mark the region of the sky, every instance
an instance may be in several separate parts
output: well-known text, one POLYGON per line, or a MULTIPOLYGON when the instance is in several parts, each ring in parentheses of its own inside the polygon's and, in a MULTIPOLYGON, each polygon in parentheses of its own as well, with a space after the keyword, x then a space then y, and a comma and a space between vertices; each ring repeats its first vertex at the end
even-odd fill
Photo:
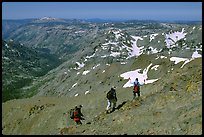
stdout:
POLYGON ((202 2, 2 2, 2 19, 19 19, 34 18, 51 17, 55 18, 76 19, 88 19, 92 18, 109 19, 123 19, 154 20, 164 20, 173 21, 177 20, 192 21, 202 21, 202 2))

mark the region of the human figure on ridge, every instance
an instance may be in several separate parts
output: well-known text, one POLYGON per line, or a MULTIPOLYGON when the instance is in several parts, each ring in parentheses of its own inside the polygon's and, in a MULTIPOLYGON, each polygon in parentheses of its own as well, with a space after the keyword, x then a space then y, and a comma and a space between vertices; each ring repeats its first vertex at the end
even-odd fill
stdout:
POLYGON ((134 82, 131 82, 131 79, 129 78, 131 84, 134 84, 133 93, 133 99, 137 98, 136 97, 136 95, 137 93, 139 98, 140 96, 140 84, 138 80, 138 78, 136 78, 134 82))
POLYGON ((106 96, 108 103, 106 110, 107 115, 109 112, 110 114, 109 110, 111 107, 113 103, 112 111, 111 111, 112 113, 115 109, 117 100, 115 87, 112 87, 110 91, 108 92, 106 96))
POLYGON ((81 125, 82 124, 81 120, 84 120, 83 116, 84 116, 81 112, 82 105, 79 105, 79 107, 77 106, 75 106, 74 114, 74 118, 73 118, 77 125, 81 125))

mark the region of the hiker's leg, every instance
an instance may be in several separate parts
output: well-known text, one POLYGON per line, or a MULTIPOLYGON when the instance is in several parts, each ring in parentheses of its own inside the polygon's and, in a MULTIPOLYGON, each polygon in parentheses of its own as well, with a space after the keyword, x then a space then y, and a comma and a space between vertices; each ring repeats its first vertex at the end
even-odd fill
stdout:
POLYGON ((140 95, 140 91, 138 91, 138 98, 140 95))
POLYGON ((82 124, 80 120, 77 120, 76 123, 77 125, 81 125, 82 124))
POLYGON ((82 123, 79 119, 78 124, 80 124, 81 126, 82 123))
POLYGON ((114 111, 116 107, 116 100, 114 100, 113 103, 113 109, 112 110, 114 111))
POLYGON ((108 99, 107 102, 108 100, 108 104, 106 110, 107 112, 111 106, 111 103, 108 99))
POLYGON ((136 96, 136 94, 133 90, 133 100, 136 96))

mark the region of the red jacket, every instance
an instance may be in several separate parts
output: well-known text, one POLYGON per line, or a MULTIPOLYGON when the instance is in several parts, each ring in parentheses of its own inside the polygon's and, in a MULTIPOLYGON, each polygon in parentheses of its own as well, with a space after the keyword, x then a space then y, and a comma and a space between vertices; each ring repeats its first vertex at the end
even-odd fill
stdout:
POLYGON ((80 116, 79 116, 77 111, 74 111, 74 121, 79 121, 81 119, 80 116))

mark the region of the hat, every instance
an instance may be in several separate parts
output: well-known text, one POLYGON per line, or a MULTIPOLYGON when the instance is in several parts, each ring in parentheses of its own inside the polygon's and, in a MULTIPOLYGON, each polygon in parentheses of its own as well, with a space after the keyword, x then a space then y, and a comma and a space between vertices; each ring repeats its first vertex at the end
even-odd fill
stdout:
POLYGON ((138 78, 134 79, 138 81, 138 78))
POLYGON ((78 108, 82 108, 82 105, 79 105, 78 108))
POLYGON ((114 89, 117 87, 113 86, 111 87, 114 89))

